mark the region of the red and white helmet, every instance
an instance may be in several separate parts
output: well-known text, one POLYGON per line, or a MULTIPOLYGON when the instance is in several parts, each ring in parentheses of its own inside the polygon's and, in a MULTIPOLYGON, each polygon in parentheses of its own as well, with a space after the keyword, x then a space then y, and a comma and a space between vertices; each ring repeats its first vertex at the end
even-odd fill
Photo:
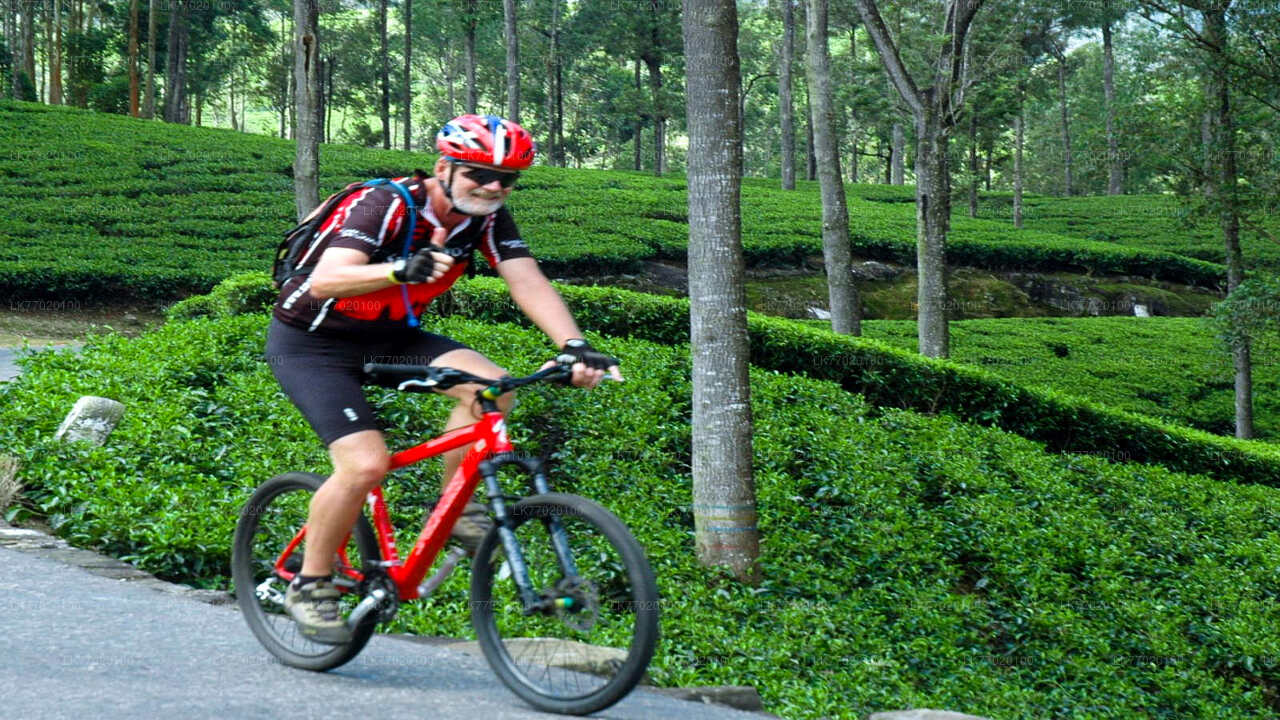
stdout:
POLYGON ((437 148, 445 155, 460 161, 480 163, 517 171, 525 169, 532 165, 535 155, 534 142, 530 133, 517 123, 492 115, 465 114, 457 117, 445 124, 436 137, 437 148))

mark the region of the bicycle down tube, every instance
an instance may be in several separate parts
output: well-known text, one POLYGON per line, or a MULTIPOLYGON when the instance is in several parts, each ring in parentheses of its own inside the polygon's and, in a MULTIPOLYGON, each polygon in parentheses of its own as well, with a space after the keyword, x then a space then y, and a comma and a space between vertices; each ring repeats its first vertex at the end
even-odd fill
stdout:
POLYGON ((413 547, 401 565, 394 532, 381 487, 377 487, 369 494, 368 501, 388 574, 397 585, 401 601, 418 598, 417 589, 449 537, 443 528, 451 528, 474 493, 481 478, 477 468, 484 459, 492 454, 513 451, 505 430, 505 423, 501 413, 485 413, 482 420, 470 426, 458 429, 392 455, 390 469, 395 470, 454 449, 474 444, 447 485, 413 547))

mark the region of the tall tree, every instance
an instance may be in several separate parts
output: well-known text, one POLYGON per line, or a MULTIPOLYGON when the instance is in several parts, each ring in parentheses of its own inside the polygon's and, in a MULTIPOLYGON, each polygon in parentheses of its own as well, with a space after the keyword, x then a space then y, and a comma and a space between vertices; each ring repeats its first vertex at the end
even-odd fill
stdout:
POLYGON ((49 103, 59 106, 63 101, 62 64, 63 55, 62 0, 53 0, 53 30, 54 34, 50 52, 50 76, 49 103))
MULTIPOLYGON (((1226 17, 1233 0, 1208 0, 1200 6, 1203 17, 1203 38, 1207 47, 1212 48, 1208 53, 1208 70, 1205 79, 1209 140, 1207 157, 1209 170, 1204 187, 1212 206, 1216 209, 1224 239, 1228 281, 1228 293, 1232 292, 1244 281, 1244 265, 1240 242, 1240 221, 1237 198, 1239 185, 1230 79, 1231 37, 1226 17)), ((1235 399, 1235 432, 1237 438, 1253 438, 1252 368, 1250 343, 1245 339, 1232 345, 1235 399)))
POLYGON ((929 86, 919 87, 909 72, 885 26, 875 0, 856 0, 859 12, 894 86, 912 112, 916 129, 916 168, 918 303, 918 332, 919 352, 930 357, 946 357, 949 353, 945 251, 950 219, 950 173, 948 159, 949 137, 963 104, 965 91, 970 81, 968 74, 968 35, 971 23, 985 0, 948 0, 936 57, 929 71, 929 86))
POLYGON ((478 100, 477 96, 476 73, 476 33, 478 18, 477 0, 467 0, 467 8, 464 22, 465 38, 465 70, 467 89, 467 98, 466 113, 476 113, 478 100))
POLYGON ((822 228, 824 263, 829 291, 832 328, 837 333, 859 335, 861 310, 857 289, 853 282, 849 225, 832 104, 832 85, 828 44, 828 15, 827 0, 808 0, 806 16, 807 36, 806 40, 807 82, 813 103, 814 145, 822 198, 822 228))
POLYGON ((1065 50, 1065 38, 1058 40, 1051 39, 1048 44, 1048 48, 1055 58, 1061 117, 1061 128, 1063 148, 1063 169, 1064 175, 1063 196, 1070 197, 1073 193, 1073 158, 1072 154, 1068 97, 1066 88, 1067 66, 1067 60, 1065 50))
POLYGON ((129 85, 129 112, 132 117, 139 117, 138 36, 139 13, 138 0, 130 0, 129 29, 128 53, 129 57, 128 65, 129 85))
POLYGON ((189 30, 188 19, 190 8, 190 0, 177 0, 171 4, 167 42, 168 52, 166 65, 163 119, 171 123, 187 123, 186 105, 186 92, 187 54, 189 39, 189 30))
MULTIPOLYGON (((412 61, 412 0, 404 0, 404 8, 405 42, 403 74, 402 122, 404 130, 404 150, 408 152, 411 148, 411 121, 412 87, 411 65, 412 61)), ((328 71, 330 78, 332 74, 331 67, 328 71)), ((332 66, 332 57, 327 65, 332 66)))
POLYGON ((751 450, 751 419, 743 256, 740 231, 740 160, 738 101, 740 81, 736 34, 737 16, 734 0, 683 0, 684 53, 689 66, 700 70, 688 76, 686 113, 690 147, 687 176, 689 211, 689 284, 693 365, 692 442, 693 506, 697 558, 705 566, 725 566, 737 577, 752 583, 759 581, 759 536, 751 450))
POLYGON ((378 57, 379 75, 379 111, 382 127, 382 144, 384 149, 390 149, 391 145, 390 108, 390 97, 388 43, 388 0, 379 0, 378 11, 378 26, 380 49, 378 57))
POLYGON ((293 0, 294 34, 294 85, 297 108, 295 133, 296 145, 294 168, 295 202, 298 219, 304 218, 319 202, 318 168, 319 164, 319 117, 317 112, 319 84, 319 41, 317 0, 293 0))
POLYGON ((519 57, 517 24, 518 22, 516 0, 503 0, 504 20, 504 36, 506 47, 506 68, 507 118, 515 122, 520 123, 520 90, 519 57))
POLYGON ((794 42, 795 28, 793 0, 781 0, 784 31, 779 62, 779 106, 781 137, 781 185, 783 190, 795 190, 795 150, 794 105, 792 95, 792 69, 794 62, 794 42))
POLYGON ((1123 169, 1118 146, 1118 141, 1115 130, 1115 117, 1114 60, 1112 26, 1117 20, 1113 12, 1111 0, 1104 0, 1101 27, 1103 42, 1104 78, 1104 99, 1105 103, 1108 168, 1108 195, 1118 195, 1123 193, 1123 169))

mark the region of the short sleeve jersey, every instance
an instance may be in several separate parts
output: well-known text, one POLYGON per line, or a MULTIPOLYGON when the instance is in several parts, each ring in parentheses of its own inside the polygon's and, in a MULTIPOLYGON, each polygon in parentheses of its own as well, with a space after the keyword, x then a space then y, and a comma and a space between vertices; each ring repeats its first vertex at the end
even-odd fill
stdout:
MULTIPOLYGON (((450 230, 444 250, 456 260, 450 271, 437 282, 390 287, 356 296, 321 300, 310 295, 310 274, 293 277, 282 286, 273 313, 283 323, 313 332, 349 335, 386 335, 406 330, 403 291, 407 288, 414 315, 420 315, 434 298, 448 290, 458 279, 479 249, 492 268, 509 259, 533 256, 522 240, 510 211, 505 206, 489 216, 470 217, 450 230)), ((314 267, 328 247, 352 248, 369 256, 369 263, 383 263, 401 256, 408 226, 406 206, 400 193, 388 187, 361 188, 343 201, 320 227, 316 239, 300 260, 299 267, 314 267)), ((410 254, 428 245, 433 229, 442 225, 428 203, 425 179, 418 177, 395 178, 410 193, 419 209, 410 254)))

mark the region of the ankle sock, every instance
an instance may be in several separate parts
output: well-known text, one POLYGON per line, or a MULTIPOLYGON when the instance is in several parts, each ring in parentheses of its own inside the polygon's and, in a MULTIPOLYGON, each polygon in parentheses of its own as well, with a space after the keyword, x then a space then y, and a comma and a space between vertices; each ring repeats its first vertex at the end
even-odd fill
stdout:
POLYGON ((309 576, 298 573, 292 583, 295 588, 299 588, 304 585, 308 584, 317 580, 325 579, 329 579, 329 576, 309 576))

